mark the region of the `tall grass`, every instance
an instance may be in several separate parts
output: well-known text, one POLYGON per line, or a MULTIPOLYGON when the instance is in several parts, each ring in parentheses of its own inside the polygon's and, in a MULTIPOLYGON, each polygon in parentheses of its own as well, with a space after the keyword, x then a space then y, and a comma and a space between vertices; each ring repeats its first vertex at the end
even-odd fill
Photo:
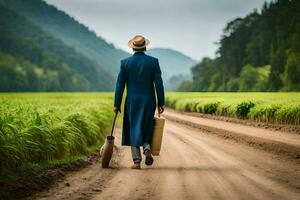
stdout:
POLYGON ((33 166, 42 166, 49 162, 64 159, 70 156, 81 155, 85 153, 88 148, 103 141, 104 135, 107 133, 113 117, 112 108, 112 95, 108 93, 99 94, 95 93, 40 93, 34 94, 27 93, 23 94, 0 94, 0 176, 19 173, 33 166))
POLYGON ((280 123, 300 125, 300 93, 220 93, 182 92, 177 93, 167 93, 166 98, 166 104, 167 106, 180 111, 204 113, 238 118, 249 119, 265 122, 280 123))

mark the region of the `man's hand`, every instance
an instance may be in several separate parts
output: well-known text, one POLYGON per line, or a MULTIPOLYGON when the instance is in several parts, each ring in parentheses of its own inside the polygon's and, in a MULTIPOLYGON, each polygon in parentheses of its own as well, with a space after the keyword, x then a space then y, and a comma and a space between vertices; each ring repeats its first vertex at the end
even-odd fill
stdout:
POLYGON ((116 113, 120 112, 121 114, 121 109, 117 107, 114 107, 113 111, 116 113))
POLYGON ((158 115, 160 118, 160 113, 161 115, 164 111, 165 107, 163 106, 158 106, 157 110, 158 108, 158 115))

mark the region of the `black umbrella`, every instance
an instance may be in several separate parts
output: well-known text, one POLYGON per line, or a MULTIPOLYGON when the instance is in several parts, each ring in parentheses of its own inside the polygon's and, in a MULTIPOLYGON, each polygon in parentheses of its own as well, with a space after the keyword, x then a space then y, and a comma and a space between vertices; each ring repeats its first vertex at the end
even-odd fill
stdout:
POLYGON ((102 168, 107 168, 109 167, 109 163, 111 159, 113 153, 114 141, 115 138, 114 138, 113 134, 115 123, 118 113, 119 112, 116 112, 113 123, 111 131, 111 134, 108 136, 107 136, 104 144, 101 149, 100 153, 101 157, 102 168))

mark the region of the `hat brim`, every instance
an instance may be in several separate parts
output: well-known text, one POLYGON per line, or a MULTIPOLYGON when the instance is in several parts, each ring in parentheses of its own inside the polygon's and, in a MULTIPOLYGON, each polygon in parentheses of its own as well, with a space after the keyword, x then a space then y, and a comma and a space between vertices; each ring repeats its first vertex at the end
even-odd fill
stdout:
POLYGON ((150 41, 149 40, 145 38, 145 44, 142 46, 135 46, 134 44, 134 40, 132 39, 128 42, 128 46, 131 48, 138 49, 142 49, 146 47, 148 44, 149 46, 150 41))

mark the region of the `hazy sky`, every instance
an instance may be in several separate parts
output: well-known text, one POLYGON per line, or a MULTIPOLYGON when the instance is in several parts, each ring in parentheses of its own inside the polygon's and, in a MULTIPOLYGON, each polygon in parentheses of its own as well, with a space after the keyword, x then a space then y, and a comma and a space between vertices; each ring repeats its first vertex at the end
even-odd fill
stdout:
POLYGON ((164 47, 176 49, 198 60, 205 56, 213 57, 217 48, 216 42, 218 42, 222 33, 222 30, 227 22, 237 17, 243 17, 255 8, 261 9, 264 0, 45 0, 49 3, 54 5, 60 9, 65 11, 82 23, 86 25, 107 41, 112 43, 117 47, 125 50, 130 51, 127 45, 128 40, 136 34, 142 34, 150 40, 149 48, 158 47, 164 47))

